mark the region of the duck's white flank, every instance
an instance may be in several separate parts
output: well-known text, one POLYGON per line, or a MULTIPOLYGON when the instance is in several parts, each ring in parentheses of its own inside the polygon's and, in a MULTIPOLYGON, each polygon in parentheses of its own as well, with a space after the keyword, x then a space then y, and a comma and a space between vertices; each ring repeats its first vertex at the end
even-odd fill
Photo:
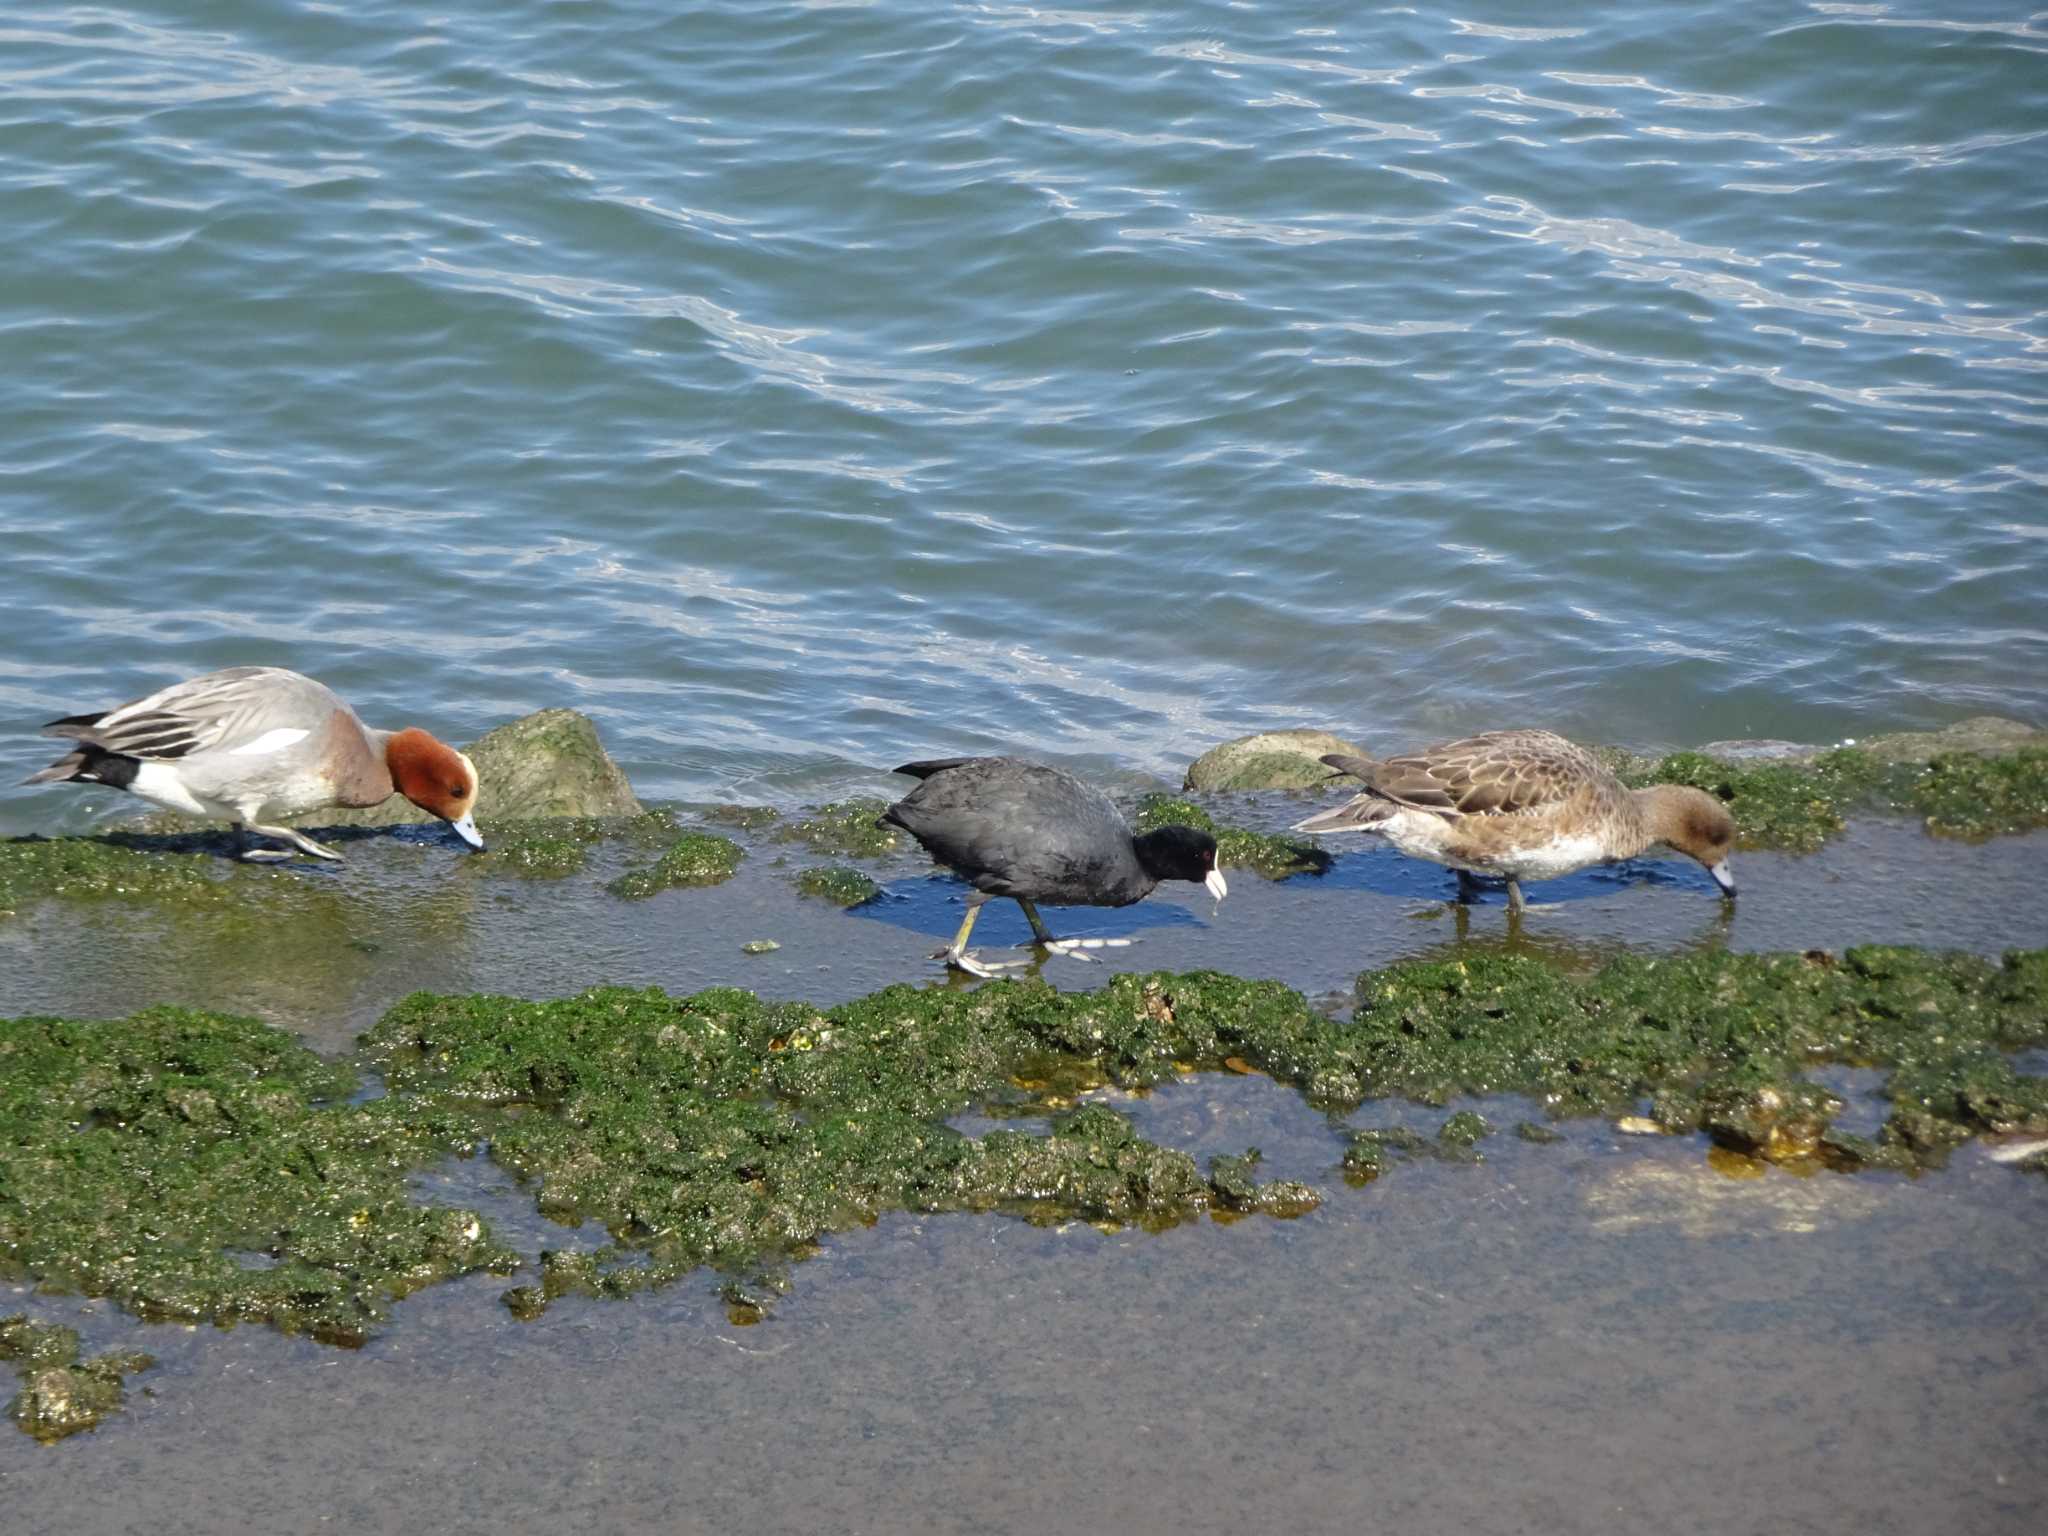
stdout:
POLYGON ((1611 858, 1605 837, 1596 832, 1557 836, 1532 846, 1508 850, 1484 861, 1461 856, 1456 847, 1469 854, 1471 844, 1457 835, 1463 830, 1454 822, 1434 813, 1400 809, 1379 822, 1361 827, 1360 831, 1377 832, 1404 854, 1477 874, 1535 880, 1554 878, 1611 858))

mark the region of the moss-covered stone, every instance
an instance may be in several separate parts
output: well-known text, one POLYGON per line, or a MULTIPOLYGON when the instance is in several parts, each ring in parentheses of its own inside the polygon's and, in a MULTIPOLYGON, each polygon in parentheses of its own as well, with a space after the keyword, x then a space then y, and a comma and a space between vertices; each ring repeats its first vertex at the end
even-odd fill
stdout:
POLYGON ((1298 873, 1322 873, 1330 866, 1331 856, 1312 841, 1221 825, 1203 808, 1182 798, 1156 792, 1142 797, 1132 824, 1139 834, 1169 825, 1189 825, 1212 833, 1218 841, 1218 861, 1227 871, 1246 867, 1269 879, 1283 879, 1298 873))
POLYGON ((696 832, 677 837, 654 864, 631 870, 608 884, 608 890, 626 899, 644 899, 665 889, 717 885, 732 877, 745 853, 731 840, 715 834, 696 832))
POLYGON ((1186 770, 1183 789, 1202 792, 1313 788, 1326 783, 1332 771, 1319 760, 1324 754, 1366 755, 1362 747, 1324 731, 1311 728, 1256 733, 1224 742, 1204 753, 1186 770))
POLYGON ((1656 761, 1621 759, 1616 769, 1629 784, 1680 783, 1702 788, 1725 802, 1736 819, 1742 846, 1810 852, 1841 830, 1850 814, 1862 809, 1919 815, 1930 834, 1975 838, 2048 827, 2048 748, 2026 747, 2006 753, 1949 752, 1925 760, 1908 755, 1885 756, 1859 747, 1837 749, 1806 759, 1727 760, 1695 752, 1676 753, 1656 761))
POLYGON ((1445 1147, 1463 1150, 1475 1150, 1478 1143, 1494 1134, 1495 1128, 1484 1116, 1474 1111, 1460 1111, 1450 1116, 1439 1129, 1437 1140, 1445 1147))
POLYGON ((1974 839, 2048 827, 2048 749, 2032 748, 2001 756, 1956 753, 1934 757, 1912 787, 1910 803, 1932 834, 1974 839))
POLYGON ((1661 782, 1699 787, 1725 802, 1736 820, 1741 847, 1812 851, 1841 830, 1850 811, 1876 802, 1887 785, 1903 787, 1902 781, 1876 760, 1855 749, 1839 749, 1806 763, 1774 761, 1733 762, 1690 752, 1672 754, 1651 765, 1621 772, 1624 782, 1639 786, 1661 782))
POLYGON ((1234 1214, 1264 1214, 1287 1220, 1317 1209, 1322 1199, 1314 1189, 1297 1181, 1258 1181, 1254 1172, 1263 1155, 1254 1147, 1239 1155, 1220 1155, 1210 1158, 1209 1185, 1218 1208, 1234 1214))
POLYGON ((206 855, 136 847, 121 839, 28 837, 0 840, 0 916, 8 915, 42 899, 79 900, 132 900, 215 905, 225 899, 223 861, 206 855))
POLYGON ((773 835, 777 840, 799 842, 819 852, 850 858, 879 858, 900 849, 905 839, 898 829, 877 821, 888 804, 880 799, 858 798, 816 806, 803 818, 781 825, 773 835))
POLYGON ((8 1410, 20 1428, 46 1444, 96 1426, 123 1405, 125 1376, 154 1366, 154 1357, 139 1351, 111 1352, 80 1362, 78 1332, 67 1327, 37 1324, 20 1314, 0 1320, 0 1361, 14 1362, 22 1383, 8 1410))
POLYGON ((796 885, 801 894, 825 900, 842 907, 853 907, 870 900, 880 894, 881 887, 865 873, 845 866, 822 866, 804 870, 797 878, 796 885))

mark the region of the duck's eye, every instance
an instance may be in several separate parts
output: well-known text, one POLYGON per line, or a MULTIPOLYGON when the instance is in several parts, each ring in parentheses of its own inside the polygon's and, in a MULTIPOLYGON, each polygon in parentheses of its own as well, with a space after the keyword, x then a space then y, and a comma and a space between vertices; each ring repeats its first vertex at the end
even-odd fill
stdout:
POLYGON ((448 792, 451 799, 459 800, 465 797, 468 793, 468 789, 466 785, 452 787, 448 792))

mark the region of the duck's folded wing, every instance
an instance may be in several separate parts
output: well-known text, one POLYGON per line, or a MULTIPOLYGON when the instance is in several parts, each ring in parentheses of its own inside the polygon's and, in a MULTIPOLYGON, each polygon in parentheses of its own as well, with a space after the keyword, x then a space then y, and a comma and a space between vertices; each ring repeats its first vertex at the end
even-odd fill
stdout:
POLYGON ((1398 804, 1451 816, 1532 811, 1566 800, 1586 783, 1586 753, 1549 733, 1502 732, 1463 739, 1383 762, 1373 782, 1373 791, 1398 804))
POLYGON ((42 733, 87 742, 108 753, 148 760, 170 760, 208 749, 233 750, 279 732, 295 729, 301 738, 335 706, 323 686, 282 668, 242 667, 215 672, 174 685, 101 714, 76 716, 48 723, 42 733))

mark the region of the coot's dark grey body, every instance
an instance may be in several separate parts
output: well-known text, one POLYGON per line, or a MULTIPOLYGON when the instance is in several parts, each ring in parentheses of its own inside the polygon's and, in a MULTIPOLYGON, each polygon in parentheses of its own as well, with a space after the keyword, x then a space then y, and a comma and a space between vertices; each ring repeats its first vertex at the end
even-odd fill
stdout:
POLYGON ((1169 877, 1203 883, 1219 898, 1228 890, 1217 867, 1214 838, 1191 827, 1168 827, 1137 837, 1109 797, 1062 770, 1015 757, 945 759, 910 763, 895 771, 925 781, 884 813, 880 822, 904 828, 936 858, 976 886, 966 919, 946 955, 951 964, 979 974, 986 968, 966 956, 965 942, 980 904, 994 895, 1018 900, 1040 943, 1063 953, 1129 941, 1055 940, 1038 917, 1034 904, 1120 906, 1138 902, 1169 877))
POLYGON ((881 819, 907 830, 936 858, 988 894, 1029 899, 1051 904, 1121 906, 1141 900, 1160 883, 1138 861, 1129 824, 1105 794, 1057 768, 1014 758, 979 758, 910 763, 895 771, 925 780, 881 819))

